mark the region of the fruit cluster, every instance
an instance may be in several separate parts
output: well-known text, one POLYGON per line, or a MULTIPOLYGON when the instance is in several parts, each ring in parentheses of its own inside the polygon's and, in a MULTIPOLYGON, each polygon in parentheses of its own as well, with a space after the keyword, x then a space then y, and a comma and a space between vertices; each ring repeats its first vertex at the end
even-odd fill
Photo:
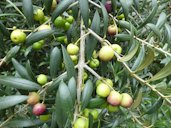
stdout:
POLYGON ((79 63, 78 62, 78 57, 79 47, 75 44, 71 43, 67 45, 67 51, 71 58, 71 59, 74 63, 75 64, 79 63))
POLYGON ((125 93, 123 93, 121 94, 113 89, 113 82, 109 79, 104 79, 103 81, 97 80, 96 83, 96 92, 99 97, 107 98, 107 102, 111 105, 110 107, 114 106, 115 107, 119 106, 119 105, 126 108, 132 107, 131 106, 133 102, 133 99, 132 98, 129 94, 125 93))

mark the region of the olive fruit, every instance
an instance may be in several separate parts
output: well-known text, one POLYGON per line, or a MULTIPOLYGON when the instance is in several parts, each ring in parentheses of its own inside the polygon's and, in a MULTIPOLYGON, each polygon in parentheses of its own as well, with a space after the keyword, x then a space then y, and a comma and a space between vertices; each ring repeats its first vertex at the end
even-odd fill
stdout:
POLYGON ((97 95, 101 97, 107 97, 110 93, 110 88, 108 87, 109 86, 103 83, 101 83, 97 86, 96 91, 97 95))
POLYGON ((74 19, 74 17, 72 16, 68 16, 66 19, 66 21, 70 23, 71 25, 73 23, 74 19))
POLYGON ((107 102, 113 106, 117 106, 120 105, 122 98, 122 96, 119 92, 115 91, 111 91, 108 97, 107 98, 107 102))
POLYGON ((116 44, 112 44, 111 46, 115 52, 118 52, 116 53, 121 54, 122 53, 122 49, 120 45, 116 44))
POLYGON ((65 22, 66 22, 64 18, 61 16, 59 16, 55 19, 54 24, 57 28, 61 28, 65 26, 65 22))
POLYGON ((38 31, 45 30, 51 30, 51 27, 48 25, 41 25, 38 29, 38 31))
POLYGON ((43 114, 46 110, 46 105, 41 103, 38 103, 33 106, 33 111, 32 109, 33 113, 33 114, 38 116, 43 114))
POLYGON ((76 45, 71 43, 67 45, 67 51, 69 55, 74 55, 78 54, 79 50, 79 47, 76 45))
POLYGON ((107 107, 109 113, 110 112, 118 112, 119 111, 119 107, 117 106, 113 106, 109 104, 107 107))
POLYGON ((27 102, 29 105, 34 105, 39 102, 40 98, 39 94, 35 92, 30 92, 28 97, 27 102))
POLYGON ((43 74, 39 74, 41 75, 38 75, 37 80, 38 83, 42 85, 45 85, 43 84, 47 83, 47 76, 43 74))
POLYGON ((123 93, 121 94, 122 98, 120 105, 123 107, 127 108, 131 107, 132 103, 133 103, 133 99, 132 98, 129 94, 125 93, 123 93))
POLYGON ((72 128, 88 128, 89 126, 88 119, 87 118, 83 118, 81 117, 77 119, 74 123, 74 127, 72 128))
POLYGON ((12 41, 13 42, 17 44, 19 44, 25 42, 26 38, 26 34, 21 30, 19 29, 17 29, 13 31, 12 32, 10 36, 10 37, 12 41))
POLYGON ((113 49, 109 46, 104 46, 100 49, 99 54, 99 58, 103 61, 109 61, 114 57, 114 53, 113 49))
POLYGON ((40 115, 39 118, 41 121, 48 121, 50 119, 51 115, 49 114, 45 114, 47 115, 40 115))
POLYGON ((109 25, 107 30, 109 35, 111 35, 111 36, 116 34, 117 30, 117 27, 114 25, 109 25))
POLYGON ((36 9, 34 12, 34 20, 39 21, 44 21, 44 13, 42 9, 36 9))
POLYGON ((94 120, 97 120, 98 118, 99 113, 97 109, 94 109, 90 111, 90 113, 93 117, 94 120))
POLYGON ((105 6, 106 9, 108 13, 112 12, 112 2, 110 1, 106 1, 105 6))
POLYGON ((91 59, 89 63, 89 65, 91 68, 95 68, 99 67, 100 63, 98 59, 91 59))

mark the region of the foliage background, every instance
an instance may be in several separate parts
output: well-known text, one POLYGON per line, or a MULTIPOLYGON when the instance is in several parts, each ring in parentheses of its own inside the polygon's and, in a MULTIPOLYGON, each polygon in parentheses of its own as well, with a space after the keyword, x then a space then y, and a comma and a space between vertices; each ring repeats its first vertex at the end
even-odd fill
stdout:
MULTIPOLYGON (((56 37, 67 34, 68 42, 76 42, 80 37, 80 32, 84 31, 84 33, 90 32, 91 36, 86 37, 85 49, 85 63, 89 60, 92 54, 90 51, 96 49, 97 51, 102 47, 100 42, 103 38, 112 43, 116 43, 122 46, 123 50, 122 56, 115 53, 116 58, 109 62, 100 62, 100 67, 94 70, 85 68, 89 78, 94 84, 97 79, 103 77, 112 79, 114 83, 114 89, 120 92, 128 92, 134 99, 133 107, 129 109, 120 108, 120 111, 116 113, 108 113, 106 109, 102 109, 99 119, 93 123, 93 127, 113 128, 116 127, 149 127, 162 128, 170 127, 171 112, 170 108, 171 78, 171 61, 171 55, 170 51, 171 39, 171 5, 170 0, 112 0, 113 6, 113 12, 108 16, 102 8, 106 0, 96 0, 92 1, 82 0, 77 1, 63 0, 58 3, 65 1, 53 11, 48 12, 48 5, 46 1, 37 0, 33 1, 30 7, 37 8, 45 8, 44 13, 53 19, 46 22, 51 25, 53 31, 48 31, 39 33, 33 37, 28 35, 36 34, 35 30, 41 24, 31 19, 32 11, 24 13, 23 9, 31 9, 23 4, 31 1, 22 0, 2 0, 0 3, 0 64, 0 121, 0 127, 49 127, 53 128, 60 127, 58 119, 62 113, 58 113, 58 109, 65 108, 69 110, 74 110, 80 106, 76 104, 71 108, 67 108, 65 103, 59 105, 58 98, 58 88, 62 83, 59 82, 63 79, 66 84, 72 76, 77 76, 71 60, 65 50, 66 44, 62 46, 60 42, 56 41, 56 37), (25 101, 29 91, 36 90, 41 93, 42 99, 46 104, 48 109, 48 113, 52 114, 52 118, 46 122, 40 121, 36 116, 32 115, 31 107, 27 105, 25 101), (56 28, 52 20, 59 15, 68 16, 68 12, 62 9, 72 9, 75 20, 70 29, 66 31, 56 28), (51 52, 55 47, 59 47, 65 65, 64 69, 60 68, 53 79, 49 71, 56 69, 55 66, 50 67, 50 59, 51 52), (25 44, 18 46, 12 43, 9 37, 14 26, 27 32, 27 39, 25 44), (106 25, 113 24, 113 19, 117 26, 123 30, 113 37, 106 34, 106 25), (36 84, 36 76, 42 73, 48 75, 49 83, 42 88, 36 84), (42 49, 38 51, 34 51, 31 45, 36 41, 45 38, 45 44, 42 49), (13 79, 18 78, 27 79, 20 87, 15 85, 21 85, 13 79), (124 13, 126 20, 118 20, 117 16, 124 13), (86 26, 85 30, 80 30, 80 26, 83 28, 81 20, 83 20, 86 26), (92 22, 91 26, 86 25, 90 17, 92 22), (10 96, 6 105, 4 98, 10 96), (20 73, 26 71, 26 77, 20 73), (66 70, 68 74, 68 78, 64 73, 66 70), (46 39, 47 34, 52 35, 46 39), (30 82, 31 81, 35 82, 35 86, 30 82), (21 97, 13 97, 18 94, 21 97), (13 105, 9 106, 10 101, 13 105), (4 82, 4 80, 12 82, 4 82), (155 76, 156 72, 159 75, 155 76), (29 85, 26 88, 25 84, 29 85), (94 34, 91 30, 95 32, 94 34)), ((95 86, 94 86, 91 98, 96 98, 95 86)), ((71 121, 65 122, 67 127, 71 126, 72 118, 71 121)), ((85 39, 81 36, 80 46, 85 39)), ((63 95, 62 98, 70 97, 63 95)), ((61 95, 66 93, 60 92, 61 95)), ((80 58, 84 56, 80 54, 80 58)), ((76 94, 81 93, 81 90, 76 94)))

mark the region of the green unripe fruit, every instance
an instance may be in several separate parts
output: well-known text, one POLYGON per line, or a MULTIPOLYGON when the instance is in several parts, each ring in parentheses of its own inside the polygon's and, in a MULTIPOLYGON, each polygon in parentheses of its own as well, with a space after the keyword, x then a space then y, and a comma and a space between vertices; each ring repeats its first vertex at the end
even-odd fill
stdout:
POLYGON ((66 21, 70 23, 71 25, 73 23, 74 19, 74 17, 72 16, 68 16, 66 19, 66 21))
POLYGON ((39 40, 41 41, 37 41, 41 44, 44 45, 45 43, 45 41, 43 40, 39 40))
POLYGON ((32 46, 33 49, 36 50, 40 50, 42 48, 42 44, 39 42, 35 42, 32 46))
POLYGON ((65 36, 60 36, 56 38, 57 41, 61 43, 65 41, 63 40, 67 37, 65 36))
POLYGON ((69 29, 71 26, 72 25, 68 22, 65 22, 64 30, 67 30, 65 31, 69 30, 69 29))
POLYGON ((96 87, 101 83, 103 82, 99 79, 96 81, 96 87))
POLYGON ((103 61, 109 61, 113 58, 114 54, 114 53, 113 49, 109 46, 104 46, 100 49, 99 54, 99 58, 103 61))
POLYGON ((78 56, 76 55, 70 55, 71 59, 73 62, 78 61, 78 56))
POLYGON ((57 28, 61 28, 65 26, 65 22, 66 22, 64 18, 61 16, 59 16, 55 19, 54 24, 57 28))
POLYGON ((105 81, 112 87, 113 87, 113 83, 111 79, 105 78, 105 81))
POLYGON ((73 128, 88 128, 89 126, 88 119, 84 118, 79 118, 75 121, 74 126, 73 128))
POLYGON ((111 112, 118 112, 119 111, 119 107, 117 106, 113 106, 109 104, 107 107, 108 111, 111 112))
POLYGON ((83 112, 83 114, 85 117, 89 117, 90 111, 89 109, 85 108, 83 112))
POLYGON ((38 29, 38 31, 45 30, 51 30, 51 27, 48 25, 41 25, 38 29))
POLYGON ((117 19, 122 20, 124 17, 125 19, 124 14, 119 14, 121 15, 117 16, 117 19))
POLYGON ((12 41, 13 42, 17 44, 19 44, 25 42, 26 38, 26 34, 22 31, 18 29, 17 29, 13 31, 12 32, 10 36, 10 37, 12 41))
POLYGON ((51 115, 49 114, 45 115, 40 115, 39 118, 41 121, 48 121, 50 119, 51 115))
POLYGON ((99 114, 97 109, 94 109, 90 111, 91 116, 92 115, 94 120, 97 120, 98 118, 98 114, 99 114))
POLYGON ((34 11, 34 20, 39 21, 44 21, 44 13, 42 9, 38 9, 34 11))
POLYGON ((85 72, 84 71, 83 78, 84 81, 87 80, 88 76, 89 75, 85 72))
POLYGON ((96 68, 99 67, 100 63, 98 59, 93 59, 89 62, 89 66, 92 68, 96 68))
POLYGON ((41 75, 38 75, 37 80, 38 83, 42 85, 46 84, 47 82, 47 76, 43 74, 39 74, 41 75))
POLYGON ((112 46, 111 46, 113 50, 119 54, 123 53, 122 52, 122 49, 120 45, 116 44, 112 44, 112 46))
POLYGON ((79 47, 76 45, 71 43, 67 46, 67 50, 68 54, 73 55, 74 55, 78 54, 79 50, 79 47))
POLYGON ((108 87, 109 86, 103 83, 101 83, 97 86, 96 91, 97 95, 101 97, 107 97, 110 93, 110 88, 108 87))

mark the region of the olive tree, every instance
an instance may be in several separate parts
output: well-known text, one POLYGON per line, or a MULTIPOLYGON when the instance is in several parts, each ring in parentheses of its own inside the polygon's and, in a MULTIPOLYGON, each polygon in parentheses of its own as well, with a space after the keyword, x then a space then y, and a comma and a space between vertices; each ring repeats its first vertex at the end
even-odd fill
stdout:
POLYGON ((0 100, 0 128, 22 128, 26 127, 59 128, 91 128, 140 127, 146 128, 155 127, 170 127, 171 101, 171 69, 171 4, 170 0, 57 0, 2 0, 0 3, 0 100))

